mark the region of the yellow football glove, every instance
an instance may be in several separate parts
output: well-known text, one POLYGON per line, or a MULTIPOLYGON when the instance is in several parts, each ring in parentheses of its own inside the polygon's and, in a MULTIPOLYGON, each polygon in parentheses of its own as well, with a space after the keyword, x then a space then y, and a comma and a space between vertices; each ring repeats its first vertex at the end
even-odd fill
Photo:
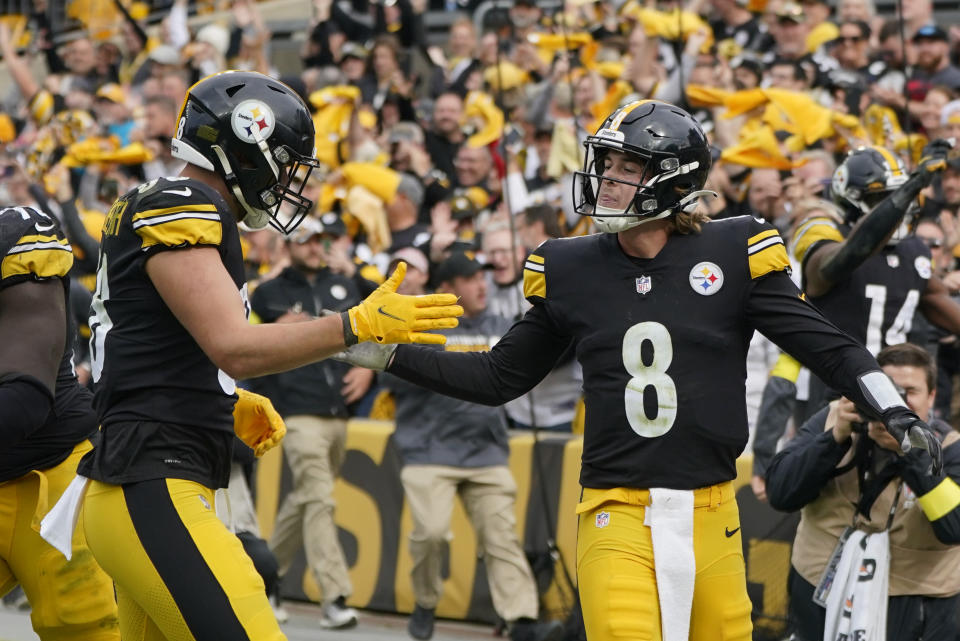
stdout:
POLYGON ((283 419, 273 406, 269 399, 241 388, 237 388, 238 399, 233 412, 235 434, 254 451, 255 456, 259 457, 281 442, 286 433, 286 429, 283 419))
POLYGON ((417 296, 403 295, 395 293, 406 272, 406 263, 401 261, 391 277, 359 304, 346 312, 349 327, 345 321, 345 341, 348 346, 357 342, 445 344, 446 337, 442 335, 423 333, 430 330, 455 328, 458 324, 457 317, 463 314, 463 308, 456 304, 458 298, 452 294, 436 294, 417 296))

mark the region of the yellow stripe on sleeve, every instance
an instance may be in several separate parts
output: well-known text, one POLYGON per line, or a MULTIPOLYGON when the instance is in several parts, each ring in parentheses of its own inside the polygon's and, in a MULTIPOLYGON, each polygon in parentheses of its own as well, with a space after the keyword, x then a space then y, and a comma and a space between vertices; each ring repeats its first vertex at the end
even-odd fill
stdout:
POLYGON ((545 274, 540 271, 536 271, 529 269, 524 269, 524 296, 528 299, 532 298, 546 300, 546 283, 545 274))
POLYGON ((927 518, 931 521, 941 518, 956 508, 960 503, 960 487, 951 478, 947 477, 930 491, 917 499, 927 518))
POLYGON ((787 353, 781 353, 770 372, 771 377, 775 376, 795 383, 798 377, 802 366, 799 362, 787 353))
POLYGON ((539 255, 534 254, 530 254, 526 259, 532 262, 543 265, 545 262, 543 257, 539 255))
POLYGON ((24 251, 9 253, 0 264, 0 278, 5 279, 13 276, 33 274, 41 278, 63 277, 68 273, 73 263, 73 255, 68 244, 51 247, 31 249, 24 251))
POLYGON ((217 212, 215 204, 206 204, 198 203, 196 204, 188 204, 172 207, 141 211, 136 213, 133 217, 133 222, 159 216, 177 213, 190 213, 195 212, 200 213, 217 212))
POLYGON ((222 228, 219 219, 208 220, 192 217, 176 218, 160 223, 135 227, 135 231, 142 239, 142 250, 157 244, 172 247, 184 245, 219 245, 222 240, 222 228))
POLYGON ((748 247, 761 241, 765 239, 778 234, 778 231, 775 229, 770 229, 764 231, 749 238, 747 242, 748 247))
POLYGON ((784 246, 781 242, 771 245, 759 251, 749 255, 748 258, 751 274, 751 278, 755 279, 773 271, 782 271, 790 268, 790 262, 784 246))
POLYGON ((828 240, 841 243, 844 239, 841 233, 833 221, 825 218, 814 218, 804 223, 799 227, 794 235, 793 244, 793 250, 795 258, 802 262, 808 250, 816 243, 823 240, 828 240))

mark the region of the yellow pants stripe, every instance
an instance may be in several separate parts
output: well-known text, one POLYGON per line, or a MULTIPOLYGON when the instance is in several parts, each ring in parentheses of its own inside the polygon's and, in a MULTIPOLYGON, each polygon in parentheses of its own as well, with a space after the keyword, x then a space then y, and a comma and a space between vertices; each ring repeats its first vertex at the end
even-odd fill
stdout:
POLYGON ((274 617, 265 593, 264 584, 239 541, 217 518, 213 509, 213 491, 195 482, 176 479, 160 479, 120 486, 92 482, 83 508, 89 546, 106 572, 112 576, 117 587, 121 632, 124 641, 215 641, 222 639, 260 641, 281 641, 285 639, 274 617))

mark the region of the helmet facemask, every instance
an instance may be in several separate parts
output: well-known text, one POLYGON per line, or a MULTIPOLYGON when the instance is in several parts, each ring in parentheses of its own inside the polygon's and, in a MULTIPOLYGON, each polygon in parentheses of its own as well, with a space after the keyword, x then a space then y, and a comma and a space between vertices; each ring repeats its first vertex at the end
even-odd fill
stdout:
POLYGON ((651 221, 666 218, 681 211, 691 211, 695 208, 699 197, 713 192, 702 190, 694 190, 695 184, 687 185, 686 174, 698 168, 700 164, 695 162, 682 166, 676 157, 662 154, 652 155, 625 151, 607 144, 598 143, 589 139, 586 143, 587 153, 583 171, 574 172, 574 201, 577 214, 590 216, 601 231, 608 233, 617 233, 651 221), (604 163, 612 151, 626 154, 628 161, 642 167, 635 182, 605 175, 604 163), (603 190, 622 189, 620 185, 630 186, 634 189, 632 198, 622 206, 604 205, 603 190), (676 197, 669 199, 663 198, 671 189, 675 193, 688 193, 678 201, 676 197))

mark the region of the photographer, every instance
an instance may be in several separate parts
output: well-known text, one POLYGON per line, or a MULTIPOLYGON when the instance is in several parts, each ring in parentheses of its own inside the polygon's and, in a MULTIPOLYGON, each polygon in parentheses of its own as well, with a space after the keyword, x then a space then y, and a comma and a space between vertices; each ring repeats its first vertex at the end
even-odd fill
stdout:
MULTIPOLYGON (((793 547, 789 582, 791 623, 795 626, 796 639, 807 641, 843 638, 885 638, 890 641, 953 640, 957 632, 956 616, 960 586, 960 490, 955 481, 960 478, 960 436, 945 422, 934 419, 929 422, 943 446, 944 468, 940 475, 930 473, 931 460, 927 453, 915 447, 905 455, 880 423, 865 423, 852 402, 842 397, 810 418, 786 448, 775 457, 766 474, 766 492, 772 507, 785 511, 803 510, 793 547)), ((899 386, 908 406, 926 421, 934 402, 936 369, 930 355, 918 346, 907 343, 886 347, 876 357, 885 373, 899 386)))

